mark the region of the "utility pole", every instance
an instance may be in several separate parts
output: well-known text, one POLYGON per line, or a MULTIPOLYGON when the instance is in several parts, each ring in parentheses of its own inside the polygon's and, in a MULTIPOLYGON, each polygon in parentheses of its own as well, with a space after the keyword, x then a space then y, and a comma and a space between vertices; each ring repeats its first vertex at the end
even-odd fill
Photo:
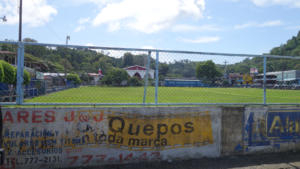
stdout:
POLYGON ((224 68, 224 78, 227 79, 227 63, 228 63, 225 59, 224 63, 225 67, 224 68))
MULTIPOLYGON (((67 84, 67 75, 66 66, 66 62, 64 62, 64 73, 65 79, 64 78, 65 81, 66 86, 67 84)), ((68 41, 70 40, 70 36, 68 34, 66 37, 66 46, 68 46, 68 41)), ((67 60, 67 59, 66 58, 66 60, 67 60)))
POLYGON ((70 36, 68 34, 66 37, 66 45, 68 45, 68 40, 70 40, 70 36))
POLYGON ((16 103, 20 105, 21 104, 23 103, 24 94, 23 91, 23 86, 22 88, 23 82, 24 64, 24 45, 22 42, 22 0, 20 0, 19 13, 19 28, 18 45, 18 49, 17 66, 17 88, 16 95, 17 93, 16 103))
POLYGON ((22 40, 22 0, 20 0, 19 15, 19 42, 23 41, 22 40))

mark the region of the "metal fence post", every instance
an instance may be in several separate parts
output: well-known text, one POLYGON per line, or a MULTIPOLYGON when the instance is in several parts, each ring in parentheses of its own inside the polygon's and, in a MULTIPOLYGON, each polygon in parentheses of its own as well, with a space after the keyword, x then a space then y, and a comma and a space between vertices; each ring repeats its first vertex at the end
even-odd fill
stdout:
POLYGON ((267 67, 267 58, 268 57, 264 56, 264 60, 263 67, 264 68, 263 73, 264 71, 263 84, 264 95, 263 98, 264 96, 263 100, 263 104, 266 104, 266 73, 267 69, 266 71, 267 67))
POLYGON ((145 104, 146 100, 147 91, 148 83, 148 77, 149 73, 150 65, 151 51, 148 51, 147 63, 146 72, 145 78, 144 93, 143 100, 143 104, 145 104))
POLYGON ((155 104, 158 104, 158 92, 159 78, 159 70, 158 72, 159 66, 159 53, 157 50, 156 55, 156 67, 155 72, 156 70, 155 75, 156 75, 155 80, 155 104))
POLYGON ((17 95, 16 99, 16 103, 19 105, 23 104, 23 99, 24 95, 23 90, 22 84, 23 86, 23 80, 24 64, 24 44, 23 42, 19 42, 18 44, 18 48, 17 65, 17 78, 16 95, 17 95))

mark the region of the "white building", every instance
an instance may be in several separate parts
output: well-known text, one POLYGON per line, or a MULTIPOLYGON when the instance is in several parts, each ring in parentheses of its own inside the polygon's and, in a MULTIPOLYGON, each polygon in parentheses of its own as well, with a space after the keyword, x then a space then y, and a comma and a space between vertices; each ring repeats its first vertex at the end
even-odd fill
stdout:
MULTIPOLYGON (((136 76, 137 77, 141 79, 143 79, 145 77, 147 70, 147 68, 141 66, 135 65, 136 66, 132 66, 125 68, 124 69, 126 70, 130 77, 136 76)), ((148 75, 148 77, 154 79, 154 70, 152 69, 150 69, 148 75)))

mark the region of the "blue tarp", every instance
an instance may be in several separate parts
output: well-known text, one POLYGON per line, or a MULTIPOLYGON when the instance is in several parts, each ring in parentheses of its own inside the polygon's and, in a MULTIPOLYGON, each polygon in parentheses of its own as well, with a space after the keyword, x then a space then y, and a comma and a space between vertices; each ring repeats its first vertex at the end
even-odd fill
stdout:
POLYGON ((164 86, 171 87, 208 87, 208 85, 207 84, 203 84, 201 81, 195 80, 165 80, 164 85, 164 86))

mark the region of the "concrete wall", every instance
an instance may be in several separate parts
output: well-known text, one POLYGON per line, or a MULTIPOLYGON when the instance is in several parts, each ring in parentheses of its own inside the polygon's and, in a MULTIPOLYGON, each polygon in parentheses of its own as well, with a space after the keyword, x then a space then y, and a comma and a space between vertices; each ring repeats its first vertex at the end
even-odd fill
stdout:
POLYGON ((58 167, 66 168, 70 167, 93 166, 107 164, 114 164, 147 161, 185 159, 205 157, 216 157, 220 156, 221 108, 169 108, 106 108, 102 109, 88 108, 78 108, 74 109, 70 108, 58 109, 55 108, 17 109, 2 108, 3 126, 3 146, 5 149, 5 168, 25 168, 58 167))
POLYGON ((1 168, 40 168, 44 167, 57 168, 63 168, 117 164, 146 161, 177 160, 206 157, 217 157, 229 155, 268 152, 279 152, 300 149, 300 107, 283 107, 247 106, 245 107, 165 107, 141 108, 15 108, 2 108, 3 130, 3 147, 5 151, 5 164, 1 168))
POLYGON ((245 107, 227 108, 223 108, 222 119, 222 155, 226 155, 258 153, 283 152, 288 151, 300 151, 300 107, 282 106, 247 106, 245 107))

